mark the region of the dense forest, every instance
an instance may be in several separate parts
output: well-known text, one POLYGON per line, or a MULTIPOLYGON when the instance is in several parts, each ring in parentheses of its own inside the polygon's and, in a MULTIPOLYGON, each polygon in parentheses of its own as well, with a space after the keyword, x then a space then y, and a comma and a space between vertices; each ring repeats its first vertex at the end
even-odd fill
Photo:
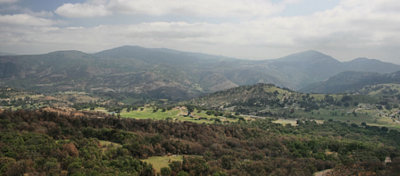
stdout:
POLYGON ((188 122, 174 122, 166 120, 156 121, 119 118, 99 113, 77 113, 65 112, 60 110, 51 112, 43 109, 32 111, 23 110, 15 111, 3 111, 0 115, 0 171, 2 175, 154 175, 158 174, 165 175, 311 175, 315 172, 330 169, 332 175, 397 175, 400 171, 400 132, 383 127, 375 127, 364 124, 354 124, 350 125, 340 122, 328 121, 323 124, 318 124, 313 121, 298 121, 298 126, 276 124, 267 119, 261 119, 247 122, 241 121, 225 125, 217 124, 199 124, 188 122), (176 161, 169 163, 169 167, 162 168, 160 173, 156 173, 151 164, 146 163, 141 160, 153 156, 163 156, 165 155, 183 155, 183 161, 176 161), (105 141, 116 145, 108 146, 102 146, 105 141))

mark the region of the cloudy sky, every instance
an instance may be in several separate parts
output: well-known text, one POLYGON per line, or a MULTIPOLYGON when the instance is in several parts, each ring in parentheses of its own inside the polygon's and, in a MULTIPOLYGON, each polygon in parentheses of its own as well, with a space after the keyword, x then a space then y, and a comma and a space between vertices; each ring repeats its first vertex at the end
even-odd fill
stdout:
POLYGON ((136 45, 154 48, 159 47, 221 55, 250 59, 270 59, 305 50, 318 50, 341 60, 350 60, 357 57, 364 57, 373 58, 400 64, 400 2, 396 0, 242 0, 34 0, 0 0, 0 52, 24 54, 45 53, 57 50, 78 50, 86 52, 94 52, 124 45, 136 45))

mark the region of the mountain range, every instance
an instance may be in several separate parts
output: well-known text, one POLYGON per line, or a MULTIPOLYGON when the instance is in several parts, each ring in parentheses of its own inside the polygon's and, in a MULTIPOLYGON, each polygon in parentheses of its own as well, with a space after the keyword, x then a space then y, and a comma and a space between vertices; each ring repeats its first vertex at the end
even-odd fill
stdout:
POLYGON ((9 86, 42 92, 63 91, 67 90, 138 95, 158 99, 182 100, 198 96, 202 94, 214 92, 243 85, 249 85, 257 83, 270 83, 295 90, 302 90, 317 82, 328 80, 333 76, 346 71, 361 72, 374 72, 378 74, 385 74, 400 71, 399 65, 363 58, 356 59, 348 62, 341 62, 328 55, 315 51, 307 51, 272 60, 247 60, 197 53, 185 52, 162 48, 145 48, 137 46, 123 46, 91 54, 75 51, 59 51, 38 55, 22 55, 0 56, 0 86, 9 86))

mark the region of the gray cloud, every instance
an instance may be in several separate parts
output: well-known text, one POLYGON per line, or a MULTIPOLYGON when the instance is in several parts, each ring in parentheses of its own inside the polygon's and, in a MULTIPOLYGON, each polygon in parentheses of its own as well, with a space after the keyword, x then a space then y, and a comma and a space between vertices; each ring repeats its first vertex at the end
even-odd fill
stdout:
POLYGON ((7 25, 3 27, 6 27, 10 25, 14 25, 31 26, 49 26, 53 24, 55 24, 55 22, 51 20, 30 15, 28 14, 16 14, 14 15, 0 15, 0 24, 2 24, 7 25))
POLYGON ((9 3, 7 4, 14 3, 15 3, 19 0, 0 0, 0 4, 6 4, 9 3))

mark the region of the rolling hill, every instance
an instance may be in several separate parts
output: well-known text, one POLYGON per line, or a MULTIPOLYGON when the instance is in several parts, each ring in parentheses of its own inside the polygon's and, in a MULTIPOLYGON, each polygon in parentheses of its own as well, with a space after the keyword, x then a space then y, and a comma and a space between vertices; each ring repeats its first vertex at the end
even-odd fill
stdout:
POLYGON ((336 95, 332 96, 317 94, 308 94, 292 91, 288 89, 278 87, 272 84, 259 83, 254 85, 236 87, 226 90, 220 91, 197 98, 193 99, 186 103, 207 109, 214 109, 222 111, 233 111, 241 114, 245 114, 261 116, 271 116, 290 117, 289 112, 293 113, 295 111, 307 112, 328 106, 336 106, 336 103, 341 101, 342 96, 336 95))
POLYGON ((208 114, 228 113, 232 112, 243 117, 264 118, 282 119, 284 120, 276 123, 285 123, 287 122, 296 124, 296 119, 311 119, 325 121, 332 121, 332 120, 358 124, 365 123, 377 126, 385 126, 393 128, 398 128, 400 117, 399 113, 400 91, 400 86, 395 84, 389 84, 366 87, 360 90, 360 92, 349 94, 317 94, 296 92, 284 88, 280 88, 271 84, 261 84, 237 87, 222 91, 220 91, 182 103, 192 105, 198 109, 204 109, 211 110, 208 114))

